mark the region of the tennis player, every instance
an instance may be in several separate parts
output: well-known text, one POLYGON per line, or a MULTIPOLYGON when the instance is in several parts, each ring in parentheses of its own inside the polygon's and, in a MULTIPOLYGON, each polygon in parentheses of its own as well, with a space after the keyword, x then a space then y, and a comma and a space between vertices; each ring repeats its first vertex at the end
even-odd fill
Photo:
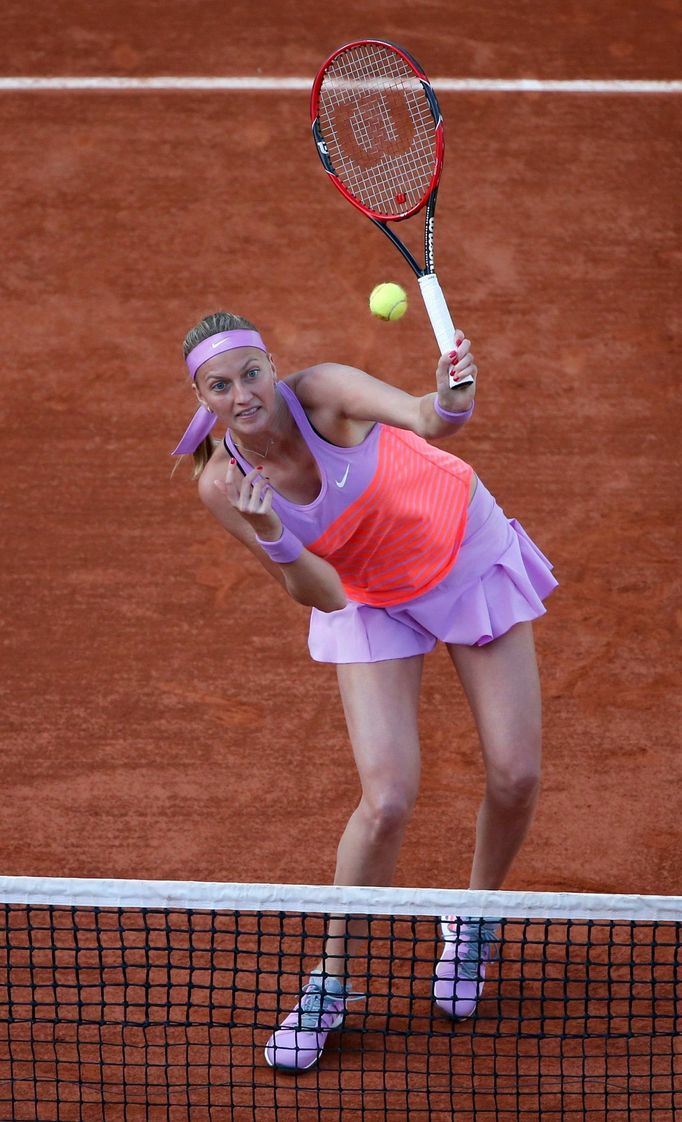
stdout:
MULTIPOLYGON (((313 660, 336 664, 341 697, 362 791, 338 845, 335 884, 389 886, 419 784, 418 704, 424 654, 444 642, 478 728, 485 769, 485 792, 478 816, 470 888, 499 889, 528 830, 536 804, 540 772, 541 708, 532 621, 544 613, 543 600, 556 585, 549 563, 516 520, 509 520, 469 464, 431 443, 456 435, 474 412, 476 368, 469 341, 458 331, 453 353, 441 355, 436 371, 436 391, 417 398, 354 368, 327 362, 278 379, 275 363, 256 327, 244 318, 223 312, 207 316, 187 334, 183 350, 199 407, 174 454, 193 453, 200 498, 223 527, 253 554, 296 602, 312 607, 308 645, 313 660), (451 390, 448 374, 475 376, 472 385, 451 390)), ((329 1032, 341 1024, 353 994, 348 974, 350 935, 341 919, 330 926, 323 959, 306 983, 300 1001, 266 1043, 267 1063, 296 1072, 318 1062, 329 1032)), ((474 1013, 499 930, 493 919, 443 917, 444 952, 435 968, 434 999, 445 1014, 457 1021, 474 1013)))

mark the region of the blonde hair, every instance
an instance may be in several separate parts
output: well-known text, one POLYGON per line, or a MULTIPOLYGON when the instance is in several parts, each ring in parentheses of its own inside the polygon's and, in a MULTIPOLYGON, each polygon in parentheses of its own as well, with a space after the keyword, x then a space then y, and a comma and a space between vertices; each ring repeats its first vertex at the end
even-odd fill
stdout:
MULTIPOLYGON (((184 358, 198 345, 210 336, 223 332, 241 329, 257 331, 253 323, 244 317, 224 311, 219 311, 205 316, 202 320, 188 331, 183 342, 183 354, 184 358)), ((193 464, 192 479, 197 479, 201 474, 209 461, 218 442, 209 434, 192 454, 193 464)))

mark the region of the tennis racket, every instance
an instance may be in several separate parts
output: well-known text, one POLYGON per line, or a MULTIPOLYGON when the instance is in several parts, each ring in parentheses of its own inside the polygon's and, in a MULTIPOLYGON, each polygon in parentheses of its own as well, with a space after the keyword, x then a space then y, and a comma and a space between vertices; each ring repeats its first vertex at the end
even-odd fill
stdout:
MULTIPOLYGON (((370 39, 350 43, 334 51, 322 66, 314 82, 311 95, 312 130, 319 157, 333 184, 351 204, 368 217, 395 245, 416 276, 441 354, 453 350, 456 330, 434 268, 434 231, 436 203, 444 156, 444 132, 441 111, 433 88, 419 63, 404 49, 388 41, 370 39), (412 218, 425 207, 423 268, 389 224, 412 218)), ((450 375, 451 388, 462 387, 474 381, 470 374, 456 380, 450 375)))

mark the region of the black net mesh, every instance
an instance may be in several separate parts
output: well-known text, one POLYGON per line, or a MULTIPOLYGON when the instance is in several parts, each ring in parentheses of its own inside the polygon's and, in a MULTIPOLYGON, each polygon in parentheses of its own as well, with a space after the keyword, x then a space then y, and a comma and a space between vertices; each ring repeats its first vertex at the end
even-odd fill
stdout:
POLYGON ((349 1005, 343 1026, 330 1034, 319 1065, 297 1075, 267 1066, 263 1050, 272 1031, 297 1002, 301 986, 321 955, 328 917, 295 912, 214 911, 173 909, 55 907, 12 904, 0 908, 0 1119, 78 1122, 218 1120, 324 1122, 340 1119, 447 1122, 515 1122, 519 1120, 673 1122, 682 1107, 680 923, 640 921, 500 920, 499 937, 474 1017, 453 1023, 432 1002, 434 967, 443 948, 439 923, 430 917, 369 917, 368 935, 351 964, 353 989, 367 996, 349 1005))

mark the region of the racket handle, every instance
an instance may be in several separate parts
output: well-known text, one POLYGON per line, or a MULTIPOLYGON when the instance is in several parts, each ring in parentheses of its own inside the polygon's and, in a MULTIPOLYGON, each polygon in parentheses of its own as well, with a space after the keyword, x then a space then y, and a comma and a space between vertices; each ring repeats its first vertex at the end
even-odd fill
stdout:
MULTIPOLYGON (((451 351, 454 347, 455 335, 455 326, 452 320, 442 289, 435 273, 431 273, 418 277, 418 281, 424 302, 441 354, 451 351)), ((470 374, 457 381, 450 377, 450 384, 451 388, 464 386, 474 381, 470 374)))

